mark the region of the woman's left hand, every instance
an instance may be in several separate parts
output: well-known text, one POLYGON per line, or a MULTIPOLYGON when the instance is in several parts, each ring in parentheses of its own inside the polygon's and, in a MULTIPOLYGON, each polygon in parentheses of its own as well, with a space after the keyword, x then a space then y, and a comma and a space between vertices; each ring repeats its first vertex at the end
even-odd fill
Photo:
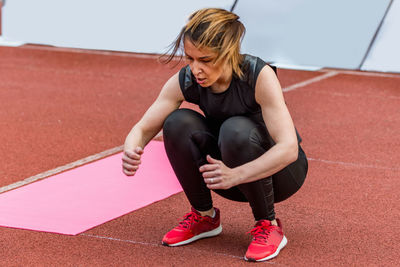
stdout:
POLYGON ((226 166, 221 160, 217 160, 208 155, 206 156, 207 160, 209 164, 205 164, 198 169, 202 174, 203 177, 206 184, 209 189, 228 189, 238 184, 238 180, 239 176, 233 169, 226 166))

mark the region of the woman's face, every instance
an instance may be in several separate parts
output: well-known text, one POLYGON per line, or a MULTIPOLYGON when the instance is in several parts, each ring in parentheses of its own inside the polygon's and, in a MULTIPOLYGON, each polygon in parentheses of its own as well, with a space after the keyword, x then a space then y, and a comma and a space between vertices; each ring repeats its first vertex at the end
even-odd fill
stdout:
POLYGON ((186 39, 184 41, 184 46, 185 54, 189 64, 191 71, 195 77, 198 84, 203 87, 211 87, 216 84, 223 85, 226 83, 229 85, 232 73, 227 62, 221 62, 217 64, 213 62, 217 55, 218 54, 209 48, 204 48, 198 49, 190 40, 186 39))

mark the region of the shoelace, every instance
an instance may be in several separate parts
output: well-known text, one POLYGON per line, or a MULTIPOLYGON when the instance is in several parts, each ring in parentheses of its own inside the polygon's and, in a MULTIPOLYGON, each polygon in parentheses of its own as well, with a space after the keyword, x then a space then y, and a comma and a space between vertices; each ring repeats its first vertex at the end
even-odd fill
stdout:
POLYGON ((185 229, 189 229, 193 222, 199 222, 200 218, 200 215, 199 215, 194 212, 189 212, 183 217, 182 221, 179 222, 179 226, 177 227, 185 229))
POLYGON ((267 227, 264 225, 261 225, 257 226, 247 233, 252 235, 254 240, 256 241, 260 241, 262 242, 268 239, 269 235, 272 230, 272 227, 267 227))

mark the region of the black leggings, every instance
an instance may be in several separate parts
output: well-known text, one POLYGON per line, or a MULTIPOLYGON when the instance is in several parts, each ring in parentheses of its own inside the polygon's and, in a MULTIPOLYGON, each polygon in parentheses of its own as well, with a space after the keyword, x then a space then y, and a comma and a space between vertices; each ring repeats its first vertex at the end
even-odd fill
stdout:
MULTIPOLYGON (((205 184, 204 179, 199 171, 199 167, 207 163, 206 156, 208 154, 215 158, 223 161, 225 165, 231 168, 241 165, 257 158, 267 151, 274 143, 265 127, 255 123, 247 117, 239 116, 232 117, 224 121, 217 133, 204 116, 192 110, 186 109, 178 109, 168 116, 163 126, 164 144, 169 160, 180 183, 190 203, 196 210, 203 211, 210 210, 213 206, 210 190, 205 184)), ((250 203, 255 220, 266 219, 271 220, 275 219, 274 203, 285 200, 299 190, 305 179, 308 167, 307 160, 304 152, 299 145, 299 156, 297 160, 274 175, 253 182, 241 184, 226 190, 213 190, 218 194, 227 199, 250 203)))

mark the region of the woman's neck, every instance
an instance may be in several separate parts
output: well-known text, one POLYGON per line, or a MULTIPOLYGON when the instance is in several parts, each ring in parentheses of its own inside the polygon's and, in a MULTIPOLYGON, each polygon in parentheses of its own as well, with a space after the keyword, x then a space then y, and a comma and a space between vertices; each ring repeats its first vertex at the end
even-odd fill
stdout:
POLYGON ((228 67, 227 67, 218 80, 212 85, 211 86, 211 91, 215 93, 221 93, 227 90, 229 87, 233 77, 233 73, 232 68, 228 67))

